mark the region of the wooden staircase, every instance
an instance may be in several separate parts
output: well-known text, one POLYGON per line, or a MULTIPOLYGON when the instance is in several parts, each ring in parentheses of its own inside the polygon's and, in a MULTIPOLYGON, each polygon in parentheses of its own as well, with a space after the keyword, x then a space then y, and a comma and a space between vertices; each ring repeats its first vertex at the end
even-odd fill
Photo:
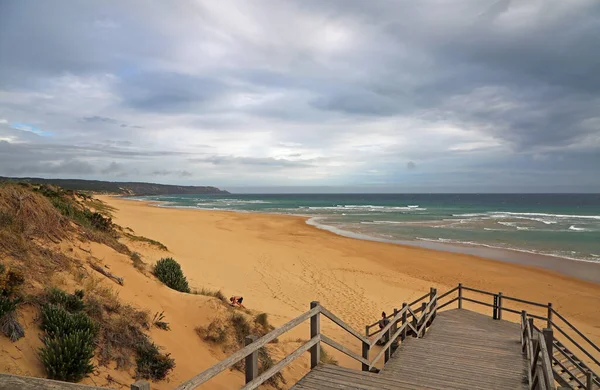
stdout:
POLYGON ((254 390, 305 352, 310 352, 311 370, 292 388, 296 390, 345 389, 375 390, 382 389, 540 389, 544 390, 565 389, 600 389, 600 348, 553 308, 551 303, 543 304, 459 285, 439 296, 435 288, 413 302, 405 303, 387 317, 387 325, 380 329, 377 322, 366 326, 364 335, 355 330, 317 302, 312 302, 310 310, 260 338, 248 337, 246 347, 180 385, 175 390, 194 389, 240 361, 245 360, 246 385, 241 389, 254 390), (258 349, 307 320, 310 320, 310 340, 264 372, 258 373, 258 349), (361 363, 362 371, 336 366, 320 364, 320 343, 325 343, 361 363), (320 321, 323 315, 359 341, 359 346, 349 347, 338 343, 321 332, 320 321), (491 308, 491 317, 462 308, 465 304, 474 304, 491 308), (503 316, 510 314, 520 315, 520 324, 503 320, 503 316), (471 295, 493 297, 492 303, 466 296, 471 295), (536 306, 531 313, 515 306, 536 306), (540 308, 548 311, 546 316, 539 315, 540 308), (535 320, 545 325, 540 329, 535 320), (576 354, 585 355, 585 362, 576 354))

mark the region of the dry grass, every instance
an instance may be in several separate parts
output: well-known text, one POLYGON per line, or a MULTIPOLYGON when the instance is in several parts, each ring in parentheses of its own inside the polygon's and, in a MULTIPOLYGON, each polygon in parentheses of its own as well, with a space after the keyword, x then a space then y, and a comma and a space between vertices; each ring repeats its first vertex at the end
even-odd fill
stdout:
POLYGON ((320 347, 320 362, 324 364, 337 365, 338 365, 338 361, 332 356, 321 346, 320 347))
POLYGON ((146 237, 140 236, 135 235, 130 233, 124 232, 124 236, 129 239, 133 241, 142 242, 147 244, 152 245, 163 251, 168 251, 167 247, 163 244, 155 240, 146 237))
POLYGON ((228 300, 221 290, 210 290, 205 288, 201 288, 200 290, 196 289, 192 290, 191 294, 209 296, 214 297, 225 303, 228 303, 228 300))
POLYGON ((142 259, 140 253, 136 252, 131 252, 130 257, 133 263, 133 266, 137 269, 143 273, 146 269, 146 264, 142 259))

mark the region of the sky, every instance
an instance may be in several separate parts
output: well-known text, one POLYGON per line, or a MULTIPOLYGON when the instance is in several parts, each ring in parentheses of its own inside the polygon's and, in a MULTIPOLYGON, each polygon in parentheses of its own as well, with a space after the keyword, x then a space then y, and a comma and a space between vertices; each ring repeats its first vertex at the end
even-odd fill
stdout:
POLYGON ((0 0, 0 175, 156 182, 170 184, 211 185, 240 192, 290 189, 361 192, 600 192, 600 3, 596 0, 382 0, 122 1, 0 0))

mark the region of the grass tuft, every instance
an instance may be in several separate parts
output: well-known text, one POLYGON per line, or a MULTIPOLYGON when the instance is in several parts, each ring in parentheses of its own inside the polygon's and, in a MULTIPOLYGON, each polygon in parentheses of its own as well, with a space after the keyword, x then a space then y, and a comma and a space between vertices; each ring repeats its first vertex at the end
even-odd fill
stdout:
POLYGON ((321 346, 320 347, 320 362, 324 364, 337 365, 338 365, 338 361, 332 356, 321 346))
POLYGON ((152 321, 153 325, 163 330, 170 330, 170 327, 168 323, 169 322, 163 321, 165 318, 164 311, 159 313, 160 312, 155 313, 155 314, 152 321))
POLYGON ((149 244, 154 246, 161 250, 166 251, 168 251, 168 249, 165 245, 160 242, 143 236, 139 236, 129 233, 124 233, 125 237, 133 241, 141 242, 149 244))
POLYGON ((208 296, 214 297, 225 303, 228 303, 228 300, 221 290, 211 290, 204 288, 203 288, 199 290, 195 289, 192 292, 192 294, 208 296))

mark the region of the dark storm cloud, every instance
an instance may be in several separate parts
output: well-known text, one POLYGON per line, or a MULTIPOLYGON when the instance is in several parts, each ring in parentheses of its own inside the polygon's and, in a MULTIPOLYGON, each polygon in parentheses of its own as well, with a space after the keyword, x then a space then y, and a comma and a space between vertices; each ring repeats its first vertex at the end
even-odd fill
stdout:
MULTIPOLYGON (((263 170, 267 174, 293 168, 309 180, 328 181, 332 176, 348 182, 377 173, 382 180, 395 181, 398 169, 412 177, 437 172, 452 181, 451 169, 517 169, 512 164, 518 160, 521 171, 559 172, 573 179, 575 170, 586 171, 600 153, 600 53, 597 49, 600 32, 600 4, 595 0, 562 1, 506 0, 413 1, 303 0, 286 2, 182 1, 177 4, 131 0, 126 2, 16 1, 3 1, 0 13, 0 160, 3 170, 77 174, 76 163, 82 163, 80 174, 115 176, 135 172, 157 177, 188 178, 209 163, 215 178, 223 178, 230 169, 263 170), (20 129, 42 129, 53 137, 41 137, 30 131, 11 129, 11 123, 28 124, 20 129)), ((264 176, 267 182, 282 179, 264 176)))

